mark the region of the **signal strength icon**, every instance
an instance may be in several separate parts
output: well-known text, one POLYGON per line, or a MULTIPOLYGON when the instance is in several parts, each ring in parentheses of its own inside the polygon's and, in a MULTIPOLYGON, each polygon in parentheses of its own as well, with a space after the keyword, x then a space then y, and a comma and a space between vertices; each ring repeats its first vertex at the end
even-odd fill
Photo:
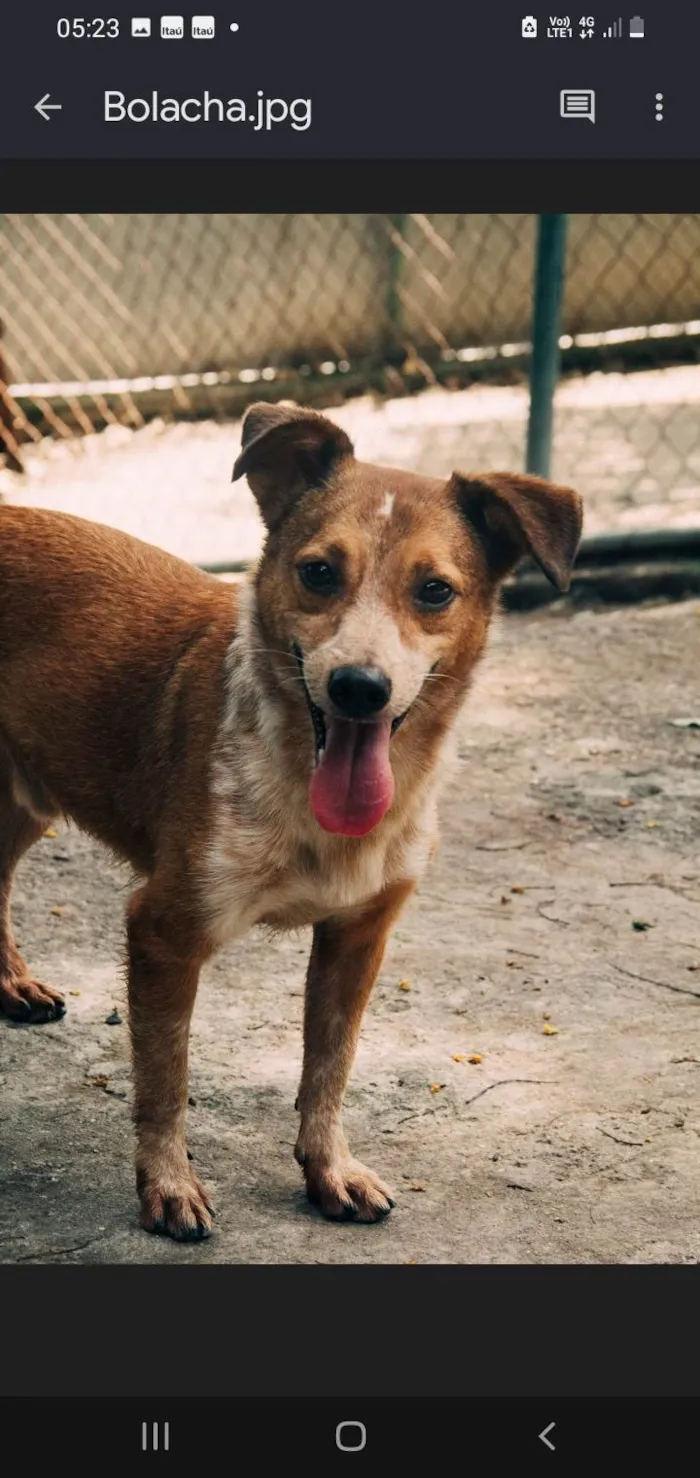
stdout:
POLYGON ((602 32, 602 36, 607 39, 610 38, 621 38, 623 33, 622 28, 623 25, 622 18, 618 18, 615 22, 602 32))

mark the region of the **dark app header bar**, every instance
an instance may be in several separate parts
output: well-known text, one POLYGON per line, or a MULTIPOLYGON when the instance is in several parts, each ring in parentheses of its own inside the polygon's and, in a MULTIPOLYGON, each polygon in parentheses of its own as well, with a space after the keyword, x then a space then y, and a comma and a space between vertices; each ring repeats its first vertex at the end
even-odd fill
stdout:
POLYGON ((700 144, 695 74, 700 14, 679 0, 646 8, 645 15, 526 13, 523 5, 457 6, 445 0, 422 13, 360 2, 345 11, 311 0, 302 7, 261 7, 245 0, 215 14, 73 15, 49 7, 16 7, 3 19, 0 101, 0 156, 21 158, 373 158, 634 158, 695 157, 700 144))

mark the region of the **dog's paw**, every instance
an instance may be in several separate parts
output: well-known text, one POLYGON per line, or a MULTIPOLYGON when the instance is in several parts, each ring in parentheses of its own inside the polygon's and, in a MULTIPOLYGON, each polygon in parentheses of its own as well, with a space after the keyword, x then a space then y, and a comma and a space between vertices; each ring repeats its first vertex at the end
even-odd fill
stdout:
POLYGON ((321 1165, 308 1158, 303 1163, 308 1199, 327 1217, 334 1220, 353 1220, 364 1223, 376 1222, 387 1216, 395 1204, 390 1191, 383 1182, 359 1161, 350 1158, 328 1165, 321 1165))
POLYGON ((180 1241, 195 1241, 210 1237, 212 1232, 212 1221, 215 1213, 210 1195, 195 1175, 190 1171, 180 1176, 172 1176, 152 1180, 144 1176, 139 1176, 139 1191, 141 1206, 141 1225, 146 1231, 169 1236, 180 1241))
POLYGON ((32 979, 27 975, 11 974, 0 978, 0 1013, 7 1015, 11 1019, 24 1024, 40 1024, 58 1020, 65 1014, 66 1008, 64 998, 52 988, 32 979))

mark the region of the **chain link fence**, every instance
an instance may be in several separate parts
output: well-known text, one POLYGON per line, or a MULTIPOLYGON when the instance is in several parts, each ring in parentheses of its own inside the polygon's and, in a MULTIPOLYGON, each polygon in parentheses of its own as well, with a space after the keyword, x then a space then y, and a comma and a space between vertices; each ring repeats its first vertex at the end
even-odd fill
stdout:
MULTIPOLYGON (((448 466, 524 465, 537 217, 526 215, 102 215, 0 215, 0 447, 14 473, 31 463, 33 443, 73 441, 112 426, 140 429, 154 417, 190 419, 238 417, 251 399, 282 398, 335 407, 364 394, 405 400, 390 425, 403 427, 403 463, 432 473, 448 466)), ((700 520, 700 215, 578 215, 569 219, 561 340, 561 375, 555 401, 553 475, 579 485, 593 511, 594 524, 700 520)))

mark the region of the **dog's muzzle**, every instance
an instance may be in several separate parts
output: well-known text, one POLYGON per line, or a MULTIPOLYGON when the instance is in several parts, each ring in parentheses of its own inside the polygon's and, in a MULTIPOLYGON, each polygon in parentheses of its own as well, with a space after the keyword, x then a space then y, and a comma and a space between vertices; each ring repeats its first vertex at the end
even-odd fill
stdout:
MULTIPOLYGON (((322 709, 312 699, 305 677, 303 652, 295 642, 291 648, 297 661, 303 684, 304 691, 312 722, 316 743, 316 757, 317 763, 325 749, 327 732, 326 727, 326 718, 322 709)), ((404 721, 410 709, 407 710, 392 721, 391 729, 392 735, 404 721)))

